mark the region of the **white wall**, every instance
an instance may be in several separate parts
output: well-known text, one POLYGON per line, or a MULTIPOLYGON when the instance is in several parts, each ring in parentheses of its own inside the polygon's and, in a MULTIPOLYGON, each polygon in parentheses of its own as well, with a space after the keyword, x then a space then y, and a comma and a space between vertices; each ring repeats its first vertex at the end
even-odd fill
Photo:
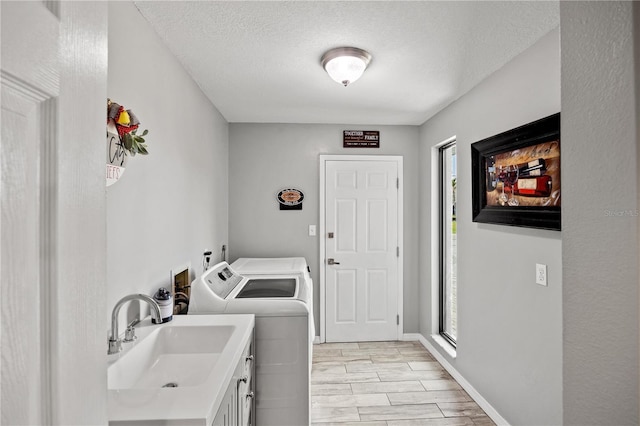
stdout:
POLYGON ((127 294, 140 292, 152 295, 160 286, 170 286, 170 269, 190 262, 194 272, 201 273, 201 255, 207 249, 214 250, 214 256, 219 256, 221 245, 228 240, 228 124, 189 76, 130 2, 109 2, 109 52, 108 97, 132 110, 141 121, 141 129, 150 129, 147 138, 150 154, 129 159, 127 169, 120 181, 107 189, 107 251, 108 317, 105 322, 105 329, 109 327, 111 311, 116 301, 127 294))
MULTIPOLYGON (((631 2, 561 2, 562 97, 562 165, 564 198, 563 203, 563 308, 564 328, 563 399, 565 424, 586 425, 610 424, 623 425, 638 424, 638 155, 638 113, 634 90, 638 75, 638 56, 634 68, 633 45, 633 15, 631 2)), ((636 9, 636 43, 640 28, 636 9)))
POLYGON ((437 251, 432 251, 432 238, 437 238, 436 230, 432 228, 432 157, 435 145, 452 136, 457 136, 458 170, 457 236, 458 240, 458 335, 457 356, 454 360, 444 351, 440 351, 466 380, 511 424, 551 425, 562 423, 562 248, 560 232, 498 225, 473 223, 471 203, 471 167, 470 144, 477 141, 560 111, 560 71, 559 32, 557 28, 422 126, 420 136, 420 282, 420 331, 435 347, 440 348, 429 335, 437 331, 437 320, 433 316, 432 284, 437 286, 436 261, 437 251), (548 288, 535 284, 535 263, 548 264, 548 288))
MULTIPOLYGON (((380 155, 402 155, 404 159, 404 248, 404 332, 409 333, 418 331, 418 296, 417 281, 418 261, 418 160, 418 126, 381 126, 294 124, 253 124, 231 123, 230 132, 229 174, 230 178, 229 218, 230 232, 230 262, 240 257, 257 256, 304 256, 309 264, 314 285, 315 318, 319 319, 319 237, 308 237, 308 225, 319 225, 319 154, 380 155), (380 149, 342 148, 342 131, 351 129, 364 130, 380 130, 380 149), (275 196, 281 188, 296 187, 305 193, 302 211, 280 211, 275 196)), ((316 333, 319 334, 319 325, 316 320, 316 333)))

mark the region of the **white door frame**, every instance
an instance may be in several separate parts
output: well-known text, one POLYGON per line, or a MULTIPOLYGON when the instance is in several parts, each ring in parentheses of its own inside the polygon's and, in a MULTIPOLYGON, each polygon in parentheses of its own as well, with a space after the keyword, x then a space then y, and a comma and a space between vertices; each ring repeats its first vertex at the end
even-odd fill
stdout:
POLYGON ((105 124, 108 60, 108 6, 106 2, 47 1, 0 2, 2 29, 2 61, 0 72, 3 114, 22 114, 26 120, 2 121, 0 152, 2 159, 0 178, 2 209, 0 216, 1 245, 0 250, 1 290, 2 374, 0 402, 0 421, 4 424, 107 424, 106 253, 105 124), (24 141, 17 138, 26 133, 24 141))
POLYGON ((336 155, 322 154, 320 157, 320 163, 319 218, 319 241, 320 245, 319 250, 319 293, 320 343, 326 342, 326 317, 325 313, 326 305, 326 301, 325 252, 326 248, 325 237, 326 233, 325 224, 325 194, 326 164, 329 161, 396 161, 398 168, 398 176, 399 180, 398 191, 398 220, 397 224, 398 228, 398 245, 400 249, 398 260, 398 284, 397 288, 398 292, 398 308, 399 322, 397 330, 397 339, 401 341, 403 334, 403 231, 403 157, 390 155, 336 155))

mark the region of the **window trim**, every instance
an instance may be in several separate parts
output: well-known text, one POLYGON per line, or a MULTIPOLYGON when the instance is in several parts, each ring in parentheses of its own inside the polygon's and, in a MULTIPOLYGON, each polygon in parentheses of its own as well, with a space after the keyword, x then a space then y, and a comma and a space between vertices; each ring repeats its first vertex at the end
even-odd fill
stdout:
POLYGON ((444 326, 446 305, 445 300, 445 266, 446 258, 444 241, 445 233, 445 226, 444 222, 445 218, 444 212, 445 194, 443 190, 444 186, 444 153, 446 149, 456 145, 457 140, 453 138, 442 145, 438 147, 438 225, 439 269, 438 274, 439 278, 438 287, 438 332, 441 337, 455 349, 457 346, 457 341, 446 331, 444 326))

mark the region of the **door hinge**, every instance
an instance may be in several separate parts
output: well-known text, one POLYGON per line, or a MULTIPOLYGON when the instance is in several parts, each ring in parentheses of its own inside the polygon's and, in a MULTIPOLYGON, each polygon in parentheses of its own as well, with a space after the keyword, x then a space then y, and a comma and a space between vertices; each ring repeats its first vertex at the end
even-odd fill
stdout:
POLYGON ((397 325, 399 325, 399 315, 396 316, 397 321, 397 325))
POLYGON ((399 178, 397 178, 396 182, 396 186, 398 190, 399 188, 399 178))
POLYGON ((398 258, 400 254, 400 250, 398 245, 397 247, 396 254, 398 258))

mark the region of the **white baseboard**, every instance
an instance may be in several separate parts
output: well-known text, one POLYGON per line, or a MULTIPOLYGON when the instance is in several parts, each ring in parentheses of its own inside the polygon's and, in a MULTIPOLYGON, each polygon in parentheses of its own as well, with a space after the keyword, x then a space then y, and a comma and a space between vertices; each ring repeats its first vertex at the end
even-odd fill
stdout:
POLYGON ((419 341, 431 354, 451 375, 485 412, 498 426, 509 426, 509 424, 487 400, 456 370, 440 352, 436 350, 434 346, 422 335, 418 333, 408 333, 403 335, 403 340, 410 341, 419 341))
POLYGON ((405 341, 419 341, 422 336, 421 334, 417 333, 404 333, 402 337, 402 340, 405 341))
POLYGON ((320 338, 320 336, 315 336, 313 344, 319 344, 321 343, 320 338))

